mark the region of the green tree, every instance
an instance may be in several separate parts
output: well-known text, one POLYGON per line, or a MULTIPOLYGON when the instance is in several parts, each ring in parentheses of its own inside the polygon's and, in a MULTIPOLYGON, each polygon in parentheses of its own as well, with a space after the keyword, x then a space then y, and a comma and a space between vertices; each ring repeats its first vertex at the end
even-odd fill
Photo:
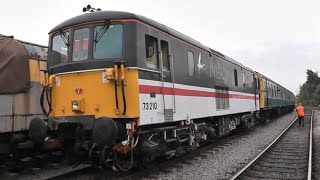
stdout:
POLYGON ((308 68, 306 73, 307 75, 307 80, 300 88, 299 94, 297 96, 297 102, 300 103, 301 103, 306 106, 318 106, 320 103, 320 77, 319 77, 317 72, 313 72, 312 70, 308 70, 308 68))

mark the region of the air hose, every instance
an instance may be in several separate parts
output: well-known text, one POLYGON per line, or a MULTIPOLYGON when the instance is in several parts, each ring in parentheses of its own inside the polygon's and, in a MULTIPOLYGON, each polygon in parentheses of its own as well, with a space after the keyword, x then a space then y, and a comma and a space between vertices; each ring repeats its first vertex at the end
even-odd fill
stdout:
POLYGON ((127 172, 132 168, 134 163, 133 154, 133 143, 132 139, 130 143, 131 155, 130 163, 129 167, 125 168, 120 165, 118 158, 118 154, 116 151, 115 156, 114 159, 115 157, 115 162, 118 168, 122 171, 127 172))
POLYGON ((119 109, 118 100, 117 86, 118 84, 116 79, 114 83, 115 84, 114 88, 115 96, 116 105, 116 109, 119 109))
POLYGON ((127 114, 126 113, 126 99, 124 87, 124 80, 122 80, 121 83, 121 87, 123 98, 123 102, 124 106, 123 115, 127 114))
POLYGON ((44 107, 44 95, 46 90, 46 86, 45 85, 42 89, 41 95, 40 98, 40 104, 43 114, 47 114, 47 112, 44 107))
POLYGON ((49 86, 49 93, 48 95, 48 90, 46 87, 46 98, 48 106, 49 106, 49 110, 47 114, 45 115, 48 116, 49 116, 50 112, 51 114, 52 108, 51 104, 52 100, 52 90, 49 86))

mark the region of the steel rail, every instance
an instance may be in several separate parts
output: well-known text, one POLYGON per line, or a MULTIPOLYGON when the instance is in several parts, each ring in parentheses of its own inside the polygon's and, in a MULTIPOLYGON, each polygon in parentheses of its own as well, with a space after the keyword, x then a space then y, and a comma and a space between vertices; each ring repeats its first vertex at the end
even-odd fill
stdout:
POLYGON ((310 122, 310 137, 309 152, 309 156, 308 171, 308 175, 307 179, 310 180, 312 179, 312 144, 313 132, 313 128, 312 123, 313 125, 313 120, 314 110, 312 110, 312 112, 310 122))
POLYGON ((247 169, 261 156, 276 142, 277 142, 280 137, 295 123, 298 118, 296 117, 292 123, 290 123, 290 125, 285 129, 284 130, 274 141, 270 144, 260 153, 252 160, 244 167, 233 176, 229 179, 231 180, 235 180, 237 178, 247 169))

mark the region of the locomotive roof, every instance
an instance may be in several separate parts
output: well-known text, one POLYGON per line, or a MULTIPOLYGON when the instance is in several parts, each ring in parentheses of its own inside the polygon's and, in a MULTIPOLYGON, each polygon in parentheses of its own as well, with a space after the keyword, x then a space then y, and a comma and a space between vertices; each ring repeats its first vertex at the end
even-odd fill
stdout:
POLYGON ((63 28, 69 26, 86 22, 104 20, 109 19, 107 20, 126 19, 136 19, 141 21, 154 27, 167 33, 180 39, 196 46, 200 48, 224 59, 232 63, 242 67, 251 71, 253 71, 253 70, 229 57, 204 45, 197 41, 177 31, 158 22, 146 17, 136 14, 127 12, 117 11, 96 11, 98 12, 86 13, 82 14, 78 16, 71 18, 61 23, 52 29, 49 33, 50 34, 63 28))
POLYGON ((73 25, 86 22, 102 20, 130 19, 136 19, 148 24, 161 30, 193 44, 205 50, 210 51, 210 49, 199 42, 168 27, 164 25, 149 18, 139 15, 133 13, 117 11, 96 11, 98 12, 87 13, 74 17, 63 22, 58 25, 52 29, 49 33, 49 34, 62 28, 73 25))

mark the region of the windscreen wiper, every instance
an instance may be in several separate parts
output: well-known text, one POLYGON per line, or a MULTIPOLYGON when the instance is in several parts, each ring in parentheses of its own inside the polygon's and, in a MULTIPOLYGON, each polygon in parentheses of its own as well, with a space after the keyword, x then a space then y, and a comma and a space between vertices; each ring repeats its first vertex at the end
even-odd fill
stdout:
POLYGON ((59 34, 61 37, 64 43, 68 48, 69 46, 69 37, 66 33, 61 30, 59 30, 59 34))
POLYGON ((94 41, 95 45, 96 44, 99 42, 105 33, 109 28, 111 23, 109 22, 111 21, 109 21, 105 23, 102 28, 101 27, 95 36, 94 41))

